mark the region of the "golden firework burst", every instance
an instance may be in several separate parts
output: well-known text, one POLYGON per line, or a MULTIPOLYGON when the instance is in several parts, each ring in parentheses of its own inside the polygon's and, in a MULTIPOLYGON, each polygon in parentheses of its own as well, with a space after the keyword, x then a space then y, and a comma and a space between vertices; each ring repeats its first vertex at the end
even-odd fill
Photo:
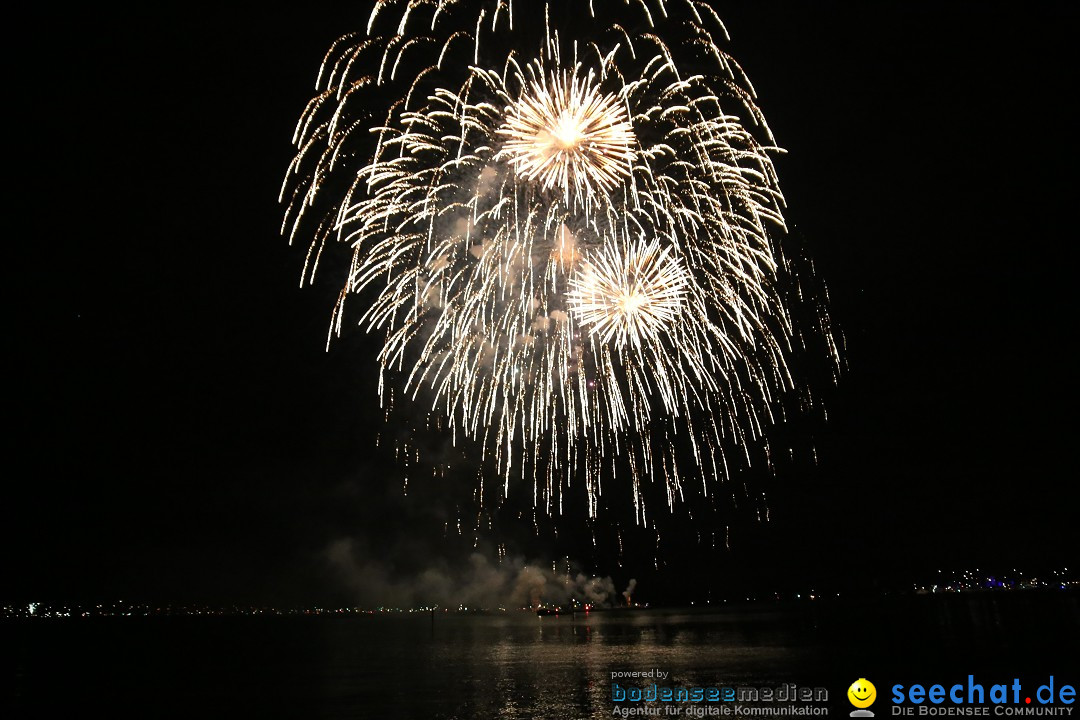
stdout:
MULTIPOLYGON (((290 239, 308 238, 304 282, 335 257, 348 260, 327 339, 343 332, 346 301, 360 306, 350 319, 380 336, 378 388, 388 411, 399 397, 420 416, 445 425, 454 444, 471 448, 500 482, 495 496, 505 499, 514 483, 532 480, 533 502, 548 514, 562 514, 569 487, 584 484, 588 515, 599 513, 602 481, 628 473, 636 519, 648 523, 642 486, 664 485, 669 510, 683 499, 687 463, 708 495, 728 471, 729 450, 749 460, 787 391, 799 390, 788 356, 807 340, 789 312, 792 286, 807 309, 811 303, 771 234, 784 228, 784 202, 773 163, 774 141, 742 70, 712 38, 727 33, 710 4, 694 0, 636 0, 593 11, 593 3, 569 3, 553 24, 547 3, 498 0, 378 0, 366 32, 346 35, 327 52, 314 95, 295 128, 296 153, 280 192, 287 207, 282 229, 290 239), (324 254, 336 242, 352 251, 324 254)), ((831 364, 839 360, 823 301, 810 332, 821 332, 831 364)))
POLYGON ((661 249, 657 240, 649 243, 640 240, 629 247, 610 244, 589 257, 570 281, 571 290, 567 294, 568 307, 575 318, 603 343, 613 341, 621 349, 628 344, 636 346, 649 339, 655 339, 667 326, 676 321, 682 311, 689 281, 688 274, 679 259, 672 255, 670 247, 661 249))
POLYGON ((602 93, 589 77, 571 76, 565 73, 542 76, 530 83, 526 92, 507 108, 505 124, 496 132, 505 140, 499 157, 511 163, 519 178, 538 183, 548 189, 561 189, 568 203, 600 190, 609 190, 630 175, 636 141, 625 107, 616 95, 602 93))

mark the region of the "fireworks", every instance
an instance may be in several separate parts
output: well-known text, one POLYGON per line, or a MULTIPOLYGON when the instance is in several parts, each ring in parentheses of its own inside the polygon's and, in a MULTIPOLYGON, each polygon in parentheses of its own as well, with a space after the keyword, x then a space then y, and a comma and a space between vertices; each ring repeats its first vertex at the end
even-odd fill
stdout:
POLYGON ((564 75, 549 79, 542 76, 508 110, 506 123, 496 132, 505 140, 499 157, 508 159, 522 181, 535 181, 547 189, 561 189, 569 205, 573 187, 575 200, 612 189, 630 174, 635 138, 625 110, 614 95, 603 95, 584 78, 574 77, 568 82, 564 75))
POLYGON ((312 279, 329 243, 350 248, 348 274, 331 322, 332 335, 342 332, 348 298, 363 295, 357 322, 382 336, 380 387, 386 399, 398 388, 423 412, 441 415, 454 438, 474 441, 509 494, 513 479, 531 480, 535 504, 557 513, 568 486, 584 482, 590 515, 597 512, 603 476, 626 476, 640 517, 646 517, 641 483, 662 483, 670 506, 683 496, 687 459, 696 468, 704 494, 724 474, 731 447, 745 454, 771 422, 780 397, 795 386, 787 362, 797 336, 782 290, 786 264, 770 234, 784 229, 783 202, 770 155, 776 148, 742 72, 712 39, 726 32, 709 6, 687 0, 589 3, 559 23, 541 3, 384 0, 375 5, 365 34, 344 37, 326 54, 315 95, 301 117, 294 137, 297 153, 282 188, 287 236, 312 236, 304 277, 312 279))
POLYGON ((656 241, 648 245, 639 243, 628 250, 612 244, 599 251, 594 259, 583 261, 577 275, 570 279, 571 290, 566 294, 571 314, 603 344, 614 343, 618 349, 624 349, 628 341, 638 347, 644 342, 658 342, 665 329, 678 320, 685 304, 684 297, 690 280, 683 266, 672 256, 670 247, 661 250, 656 241))

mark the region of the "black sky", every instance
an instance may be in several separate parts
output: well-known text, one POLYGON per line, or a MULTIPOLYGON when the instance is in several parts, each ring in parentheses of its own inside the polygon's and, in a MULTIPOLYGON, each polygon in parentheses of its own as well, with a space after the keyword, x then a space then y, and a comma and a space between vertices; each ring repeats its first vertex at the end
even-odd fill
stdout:
MULTIPOLYGON (((334 283, 298 289, 302 252, 279 237, 277 191, 290 158, 292 125, 311 93, 318 64, 332 39, 365 24, 364 3, 337 3, 322 9, 145 9, 126 16, 107 9, 55 15, 12 29, 8 147, 9 341, 9 458, 3 516, 4 594, 14 600, 116 598, 307 603, 347 594, 324 564, 325 547, 341 537, 407 536, 414 524, 437 522, 439 512, 409 512, 396 497, 400 476, 371 449, 379 421, 368 339, 356 330, 323 352, 334 283)), ((829 423, 796 425, 792 433, 812 433, 821 460, 787 468, 768 484, 771 521, 741 536, 732 569, 762 564, 816 583, 854 565, 883 578, 943 567, 1061 565, 1077 559, 1075 316, 1077 13, 1069 3, 791 2, 726 3, 714 2, 732 34, 731 51, 747 71, 785 156, 777 160, 791 223, 831 290, 834 320, 846 338, 846 372, 838 388, 825 392, 829 423)), ((635 572, 592 559, 600 574, 635 572)))

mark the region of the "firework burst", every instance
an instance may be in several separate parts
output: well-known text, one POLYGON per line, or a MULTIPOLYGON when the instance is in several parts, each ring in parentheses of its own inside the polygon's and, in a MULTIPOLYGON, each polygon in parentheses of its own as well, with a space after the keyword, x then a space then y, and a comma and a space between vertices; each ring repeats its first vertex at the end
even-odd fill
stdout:
POLYGON ((328 246, 349 247, 348 274, 331 322, 331 334, 341 333, 349 297, 364 297, 357 322, 382 336, 380 388, 387 399, 395 388, 445 420, 454 438, 470 438, 501 478, 501 496, 511 492, 512 479, 531 480, 535 504, 557 513, 568 488, 583 482, 590 515, 598 511, 602 477, 625 477, 640 518, 646 518, 641 483, 663 485, 670 507, 684 495, 685 462, 691 462, 706 496, 725 474, 732 449, 745 456, 773 419, 780 397, 796 386, 787 365, 797 333, 784 298, 785 262, 769 233, 783 230, 783 201, 770 155, 777 150, 742 72, 712 38, 726 32, 709 6, 689 0, 641 0, 635 5, 613 0, 606 12, 589 3, 567 22, 556 23, 540 3, 383 0, 375 5, 365 34, 343 37, 326 55, 313 98, 296 126, 296 154, 282 189, 285 235, 312 237, 303 278, 312 279, 328 246))
POLYGON ((538 182, 544 189, 561 189, 566 204, 571 204, 571 189, 574 207, 583 199, 614 188, 630 175, 636 141, 625 109, 614 95, 602 95, 589 78, 557 76, 543 77, 531 83, 527 91, 508 108, 506 122, 496 133, 504 140, 499 158, 508 160, 521 180, 538 182))
POLYGON ((591 258, 582 262, 578 271, 570 280, 571 290, 566 294, 571 315, 602 344, 614 343, 619 350, 625 349, 628 343, 638 348, 643 343, 658 343, 666 329, 679 320, 686 303, 684 298, 690 279, 681 263, 673 256, 671 247, 661 249, 657 241, 650 244, 639 242, 629 249, 613 244, 605 246, 591 258))

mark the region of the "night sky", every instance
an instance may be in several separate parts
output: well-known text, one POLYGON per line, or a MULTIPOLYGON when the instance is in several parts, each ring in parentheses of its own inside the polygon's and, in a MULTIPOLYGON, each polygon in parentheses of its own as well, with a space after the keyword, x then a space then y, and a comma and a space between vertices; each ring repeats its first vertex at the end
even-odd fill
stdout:
MULTIPOLYGON (((452 513, 443 493, 402 501, 400 470, 373 442, 382 420, 374 384, 373 339, 355 328, 323 351, 336 279, 298 288, 304 250, 280 238, 277 193, 292 152, 289 141, 325 50, 335 38, 366 23, 365 3, 337 3, 320 10, 150 8, 123 15, 97 8, 52 16, 9 29, 8 241, 8 460, 3 507, 3 601, 130 600, 277 603, 350 602, 351 591, 327 560, 328 548, 347 537, 371 555, 422 557, 452 513)), ((797 461, 760 480, 769 498, 769 523, 733 516, 740 532, 719 566, 692 548, 664 547, 665 577, 652 555, 615 560, 600 551, 518 540, 515 551, 538 561, 565 554, 619 585, 635 575, 646 598, 682 600, 707 576, 738 587, 849 582, 852 575, 880 587, 948 567, 1057 567, 1077 561, 1075 318, 1077 11, 1067 3, 791 2, 715 3, 733 38, 728 48, 748 72, 784 155, 777 160, 793 235, 807 248, 832 296, 832 318, 846 341, 840 385, 820 390, 829 421, 799 420, 783 432, 818 450, 819 462, 797 461)))

